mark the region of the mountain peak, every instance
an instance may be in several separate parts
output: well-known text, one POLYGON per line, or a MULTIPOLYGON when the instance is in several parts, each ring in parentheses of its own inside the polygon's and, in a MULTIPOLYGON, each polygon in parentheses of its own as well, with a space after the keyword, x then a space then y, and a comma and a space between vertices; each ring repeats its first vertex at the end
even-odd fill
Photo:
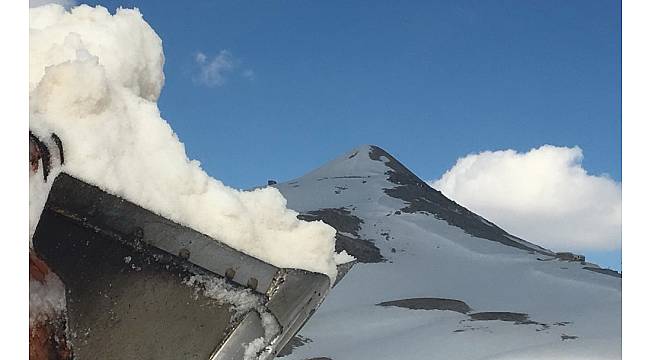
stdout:
MULTIPOLYGON (((384 149, 374 145, 362 145, 351 150, 302 177, 274 185, 286 198, 288 207, 299 212, 301 220, 322 220, 337 229, 335 249, 353 255, 357 261, 339 265, 336 286, 321 309, 301 332, 301 336, 284 354, 288 359, 325 358, 375 358, 382 357, 399 358, 405 349, 425 343, 432 348, 431 341, 438 341, 436 348, 448 349, 454 358, 473 359, 519 351, 523 344, 533 344, 536 350, 551 344, 562 351, 561 355, 585 354, 596 343, 603 346, 583 358, 603 351, 620 349, 620 274, 611 272, 568 255, 556 254, 511 235, 496 225, 456 203, 428 185, 384 149), (361 324, 384 324, 387 318, 398 327, 376 327, 380 332, 352 332, 331 331, 333 323, 339 328, 353 328, 361 324), (467 342, 483 344, 479 353, 468 353, 467 342), (494 349, 495 353, 485 353, 484 349, 494 349)), ((430 357, 430 351, 425 351, 421 358, 430 357)))
POLYGON ((326 163, 322 166, 306 174, 303 178, 336 177, 354 177, 375 175, 385 172, 383 164, 375 162, 372 154, 380 152, 383 154, 389 154, 376 145, 361 145, 326 163))
POLYGON ((400 213, 419 214, 445 221, 449 225, 460 229, 473 237, 496 242, 525 251, 554 256, 552 252, 509 234, 501 228, 453 201, 431 187, 385 150, 375 145, 361 145, 330 161, 315 170, 296 180, 278 185, 279 189, 284 193, 292 193, 300 190, 305 193, 305 197, 288 196, 289 205, 300 211, 309 208, 300 203, 307 202, 313 207, 315 199, 321 199, 320 208, 339 209, 349 204, 358 204, 362 202, 381 202, 392 201, 396 207, 393 211, 400 213))

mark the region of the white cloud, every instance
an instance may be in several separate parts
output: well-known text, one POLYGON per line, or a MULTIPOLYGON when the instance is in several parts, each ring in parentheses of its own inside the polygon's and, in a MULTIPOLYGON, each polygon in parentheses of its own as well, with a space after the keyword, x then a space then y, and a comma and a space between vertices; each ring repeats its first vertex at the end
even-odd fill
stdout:
POLYGON ((210 87, 223 85, 226 81, 226 76, 230 73, 237 67, 237 63, 230 52, 226 50, 222 50, 217 55, 212 58, 210 58, 200 51, 195 56, 195 61, 199 68, 199 72, 194 81, 210 87))
POLYGON ((65 8, 69 8, 77 4, 77 2, 73 0, 29 0, 29 4, 30 8, 33 7, 37 7, 48 4, 58 4, 64 6, 65 8))
POLYGON ((583 157, 582 150, 578 147, 569 148, 545 145, 525 153, 519 153, 513 150, 497 151, 488 151, 463 157, 437 181, 431 181, 430 185, 457 202, 500 226, 512 234, 553 250, 608 250, 621 248, 621 184, 604 175, 596 176, 588 174, 581 164, 583 157))

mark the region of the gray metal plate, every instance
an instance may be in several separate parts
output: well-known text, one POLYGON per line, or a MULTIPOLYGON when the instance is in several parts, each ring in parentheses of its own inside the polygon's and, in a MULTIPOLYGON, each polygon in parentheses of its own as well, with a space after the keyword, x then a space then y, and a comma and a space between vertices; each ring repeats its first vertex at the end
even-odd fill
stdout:
POLYGON ((183 281, 196 274, 220 277, 239 289, 247 286, 257 291, 282 328, 269 350, 272 358, 293 336, 321 303, 329 290, 329 279, 326 275, 291 269, 279 269, 235 250, 215 240, 186 227, 174 223, 162 217, 65 174, 60 174, 54 182, 47 204, 33 238, 34 250, 62 279, 66 287, 69 335, 76 360, 97 359, 242 359, 244 345, 264 334, 258 313, 254 311, 235 317, 227 304, 205 297, 183 281))

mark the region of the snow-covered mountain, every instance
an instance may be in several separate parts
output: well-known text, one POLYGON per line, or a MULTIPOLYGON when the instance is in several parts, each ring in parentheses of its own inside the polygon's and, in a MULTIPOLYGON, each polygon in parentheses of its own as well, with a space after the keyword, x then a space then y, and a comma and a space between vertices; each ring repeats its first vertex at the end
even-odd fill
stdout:
POLYGON ((511 235, 492 223, 462 207, 431 188, 385 151, 375 146, 362 146, 295 180, 275 185, 288 200, 288 207, 300 212, 302 218, 310 220, 320 219, 337 228, 337 251, 344 249, 359 260, 351 267, 341 267, 339 281, 322 306, 283 352, 282 359, 476 359, 567 358, 576 359, 621 358, 621 278, 619 273, 584 262, 564 260, 551 251, 511 235))

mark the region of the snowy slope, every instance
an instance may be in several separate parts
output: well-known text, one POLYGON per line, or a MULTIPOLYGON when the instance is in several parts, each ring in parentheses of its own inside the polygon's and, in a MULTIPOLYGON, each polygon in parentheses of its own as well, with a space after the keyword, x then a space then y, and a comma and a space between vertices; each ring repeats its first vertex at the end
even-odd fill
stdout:
POLYGON ((621 358, 621 279, 618 273, 604 271, 593 264, 559 260, 554 253, 506 233, 495 225, 448 199, 429 187, 395 159, 377 146, 362 146, 295 180, 275 185, 288 200, 288 207, 300 212, 305 220, 321 219, 338 229, 337 250, 343 249, 360 259, 332 291, 322 306, 285 351, 282 359, 485 359, 562 358, 580 359, 621 358))

